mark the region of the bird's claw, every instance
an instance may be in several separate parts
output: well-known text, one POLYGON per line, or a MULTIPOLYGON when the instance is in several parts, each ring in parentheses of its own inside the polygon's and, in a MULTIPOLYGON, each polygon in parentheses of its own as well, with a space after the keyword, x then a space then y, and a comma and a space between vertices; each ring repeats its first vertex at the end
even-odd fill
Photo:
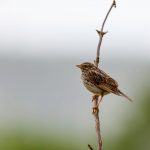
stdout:
POLYGON ((98 99, 99 95, 93 95, 92 98, 92 103, 93 101, 98 99))

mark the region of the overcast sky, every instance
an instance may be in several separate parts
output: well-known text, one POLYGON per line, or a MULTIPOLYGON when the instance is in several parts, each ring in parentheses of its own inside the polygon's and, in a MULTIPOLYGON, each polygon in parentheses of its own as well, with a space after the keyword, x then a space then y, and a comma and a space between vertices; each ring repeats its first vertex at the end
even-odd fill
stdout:
MULTIPOLYGON (((96 34, 95 29, 99 28, 107 11, 113 1, 111 0, 45 0, 1 0, 0 5, 0 54, 6 55, 13 54, 30 55, 34 56, 51 55, 55 56, 59 55, 78 54, 87 52, 94 53, 90 51, 91 47, 94 51, 97 45, 98 37, 96 34)), ((150 4, 149 0, 142 0, 121 1, 117 0, 117 8, 112 11, 105 28, 105 30, 109 31, 109 34, 107 34, 103 43, 103 48, 116 49, 116 51, 112 50, 109 50, 109 54, 113 54, 117 52, 119 56, 123 53, 129 55, 136 55, 144 58, 149 58, 150 54, 150 41, 149 43, 150 35, 150 28, 149 30, 150 22, 150 10, 149 8, 150 4), (126 52, 118 50, 124 48, 126 52)))

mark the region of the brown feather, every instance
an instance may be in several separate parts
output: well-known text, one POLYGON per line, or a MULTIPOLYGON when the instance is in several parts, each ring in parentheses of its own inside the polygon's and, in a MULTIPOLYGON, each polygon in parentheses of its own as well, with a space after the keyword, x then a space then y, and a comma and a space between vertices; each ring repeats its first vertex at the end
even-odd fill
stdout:
POLYGON ((118 84, 115 80, 108 75, 106 73, 99 69, 95 70, 95 68, 92 69, 91 68, 88 72, 87 70, 87 76, 92 83, 95 84, 96 84, 96 86, 108 92, 110 92, 116 94, 117 94, 116 91, 117 93, 118 84))
POLYGON ((134 101, 130 98, 128 96, 118 89, 118 91, 119 95, 124 97, 128 99, 128 100, 132 102, 134 101))
POLYGON ((82 76, 83 82, 86 88, 90 91, 95 94, 105 94, 103 95, 110 93, 111 93, 115 94, 119 96, 123 96, 129 100, 132 101, 130 98, 118 89, 118 85, 117 81, 116 81, 103 71, 101 70, 93 64, 86 62, 88 63, 84 63, 80 65, 78 65, 79 67, 82 71, 82 76))

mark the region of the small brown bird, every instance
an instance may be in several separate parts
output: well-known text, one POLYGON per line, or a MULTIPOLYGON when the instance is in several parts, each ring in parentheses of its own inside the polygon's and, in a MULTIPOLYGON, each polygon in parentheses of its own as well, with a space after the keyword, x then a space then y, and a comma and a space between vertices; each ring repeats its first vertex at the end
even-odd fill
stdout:
POLYGON ((112 78, 103 71, 101 70, 93 64, 88 62, 86 62, 76 66, 81 69, 82 72, 81 77, 83 81, 84 86, 91 92, 96 95, 103 95, 101 96, 111 93, 115 94, 119 96, 123 96, 129 100, 132 101, 130 98, 118 89, 118 83, 112 78))

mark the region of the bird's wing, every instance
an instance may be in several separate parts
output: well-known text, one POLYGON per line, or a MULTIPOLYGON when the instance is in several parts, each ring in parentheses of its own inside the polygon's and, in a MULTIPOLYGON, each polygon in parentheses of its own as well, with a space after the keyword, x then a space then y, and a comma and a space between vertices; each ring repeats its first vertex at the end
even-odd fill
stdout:
POLYGON ((89 80, 89 81, 97 86, 100 84, 98 83, 101 83, 103 79, 102 76, 100 76, 99 72, 96 70, 89 70, 87 73, 86 79, 89 80))
POLYGON ((98 87, 108 92, 110 92, 116 94, 117 94, 118 88, 118 83, 112 78, 104 72, 101 70, 93 70, 95 69, 89 71, 89 73, 88 78, 89 76, 90 81, 96 85, 98 87))

